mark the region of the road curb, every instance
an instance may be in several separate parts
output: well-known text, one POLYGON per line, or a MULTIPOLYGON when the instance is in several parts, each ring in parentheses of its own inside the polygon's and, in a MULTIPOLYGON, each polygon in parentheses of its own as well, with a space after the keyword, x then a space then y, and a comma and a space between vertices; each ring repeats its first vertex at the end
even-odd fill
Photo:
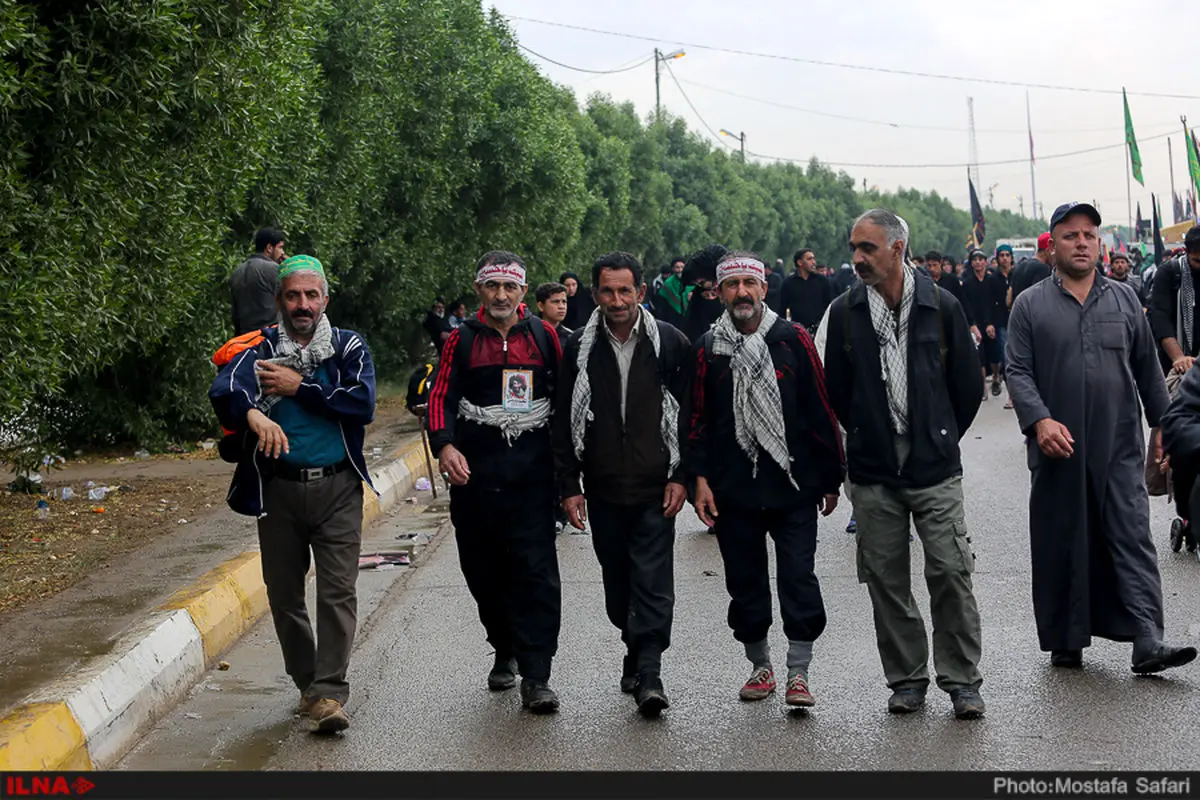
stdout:
MULTIPOLYGON (((0 721, 0 772, 104 769, 116 763, 153 723, 174 706, 211 666, 268 611, 259 552, 245 552, 225 562, 177 593, 119 638, 112 651, 75 674, 39 689, 0 721)), ((363 524, 365 528, 401 501, 426 472, 424 440, 418 439, 396 449, 384 464, 370 473, 379 497, 364 488, 363 524)))

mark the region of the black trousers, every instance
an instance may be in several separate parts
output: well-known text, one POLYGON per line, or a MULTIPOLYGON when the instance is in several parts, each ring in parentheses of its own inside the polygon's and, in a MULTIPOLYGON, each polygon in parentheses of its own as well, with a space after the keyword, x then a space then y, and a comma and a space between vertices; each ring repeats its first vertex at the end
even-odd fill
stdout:
POLYGON ((556 652, 561 619, 561 586, 557 556, 554 514, 557 491, 550 485, 515 487, 503 491, 452 486, 450 507, 463 575, 476 604, 489 642, 499 655, 515 657, 523 678, 546 681, 550 676, 552 660, 556 652))
POLYGON ((675 534, 674 520, 663 517, 661 500, 639 505, 619 505, 590 499, 587 504, 594 548, 601 566, 607 617, 620 631, 629 653, 635 657, 638 671, 644 674, 656 674, 660 671, 662 653, 669 647, 675 600, 673 562, 675 534))
POLYGON ((1176 509, 1178 517, 1187 521, 1192 522, 1191 509, 1194 502, 1192 498, 1193 489, 1196 484, 1197 475, 1196 470, 1187 465, 1172 466, 1172 478, 1176 509))
POLYGON ((749 643, 764 640, 772 623, 772 603, 766 539, 768 532, 775 541, 778 591, 785 634, 790 641, 815 641, 826 627, 826 616, 819 583, 814 571, 817 530, 816 502, 791 509, 769 510, 753 510, 737 508, 717 498, 718 514, 715 530, 726 573, 726 586, 731 598, 727 621, 738 642, 749 643))

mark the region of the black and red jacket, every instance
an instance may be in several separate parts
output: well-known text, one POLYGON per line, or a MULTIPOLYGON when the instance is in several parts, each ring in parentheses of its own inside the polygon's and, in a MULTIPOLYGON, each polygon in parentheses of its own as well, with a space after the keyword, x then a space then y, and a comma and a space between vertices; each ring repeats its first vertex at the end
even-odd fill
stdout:
POLYGON ((837 423, 827 395, 821 363, 808 332, 780 317, 765 335, 779 386, 792 475, 800 491, 792 486, 782 468, 761 448, 757 459, 758 477, 753 478, 753 465, 736 440, 733 400, 733 380, 729 356, 718 356, 712 353, 713 334, 711 330, 693 345, 691 355, 693 374, 688 413, 689 427, 684 444, 684 467, 690 477, 705 477, 714 494, 718 508, 781 509, 817 502, 822 495, 838 493, 844 474, 844 459, 837 423))
POLYGON ((533 401, 548 398, 553 404, 553 396, 548 379, 550 373, 557 374, 562 357, 561 345, 553 328, 521 307, 518 311, 520 319, 509 332, 507 339, 483 322, 483 309, 452 332, 444 347, 428 402, 426 422, 432 452, 436 458, 446 445, 453 444, 466 458, 470 472, 469 487, 495 489, 534 483, 553 484, 554 472, 550 425, 523 433, 509 443, 498 428, 458 418, 459 403, 462 398, 479 407, 501 406, 503 373, 507 369, 527 369, 533 372, 533 401), (543 325, 553 353, 554 363, 547 365, 531 331, 531 325, 543 325), (464 327, 471 330, 470 352, 463 354, 460 342, 464 327))

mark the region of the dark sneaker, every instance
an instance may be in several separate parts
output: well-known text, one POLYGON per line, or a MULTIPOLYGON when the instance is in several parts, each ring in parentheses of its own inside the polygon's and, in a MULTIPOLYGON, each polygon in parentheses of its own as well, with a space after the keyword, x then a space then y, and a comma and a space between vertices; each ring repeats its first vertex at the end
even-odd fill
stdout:
POLYGON ((777 684, 771 667, 761 667, 756 669, 750 678, 739 692, 740 699, 746 701, 758 701, 764 699, 775 691, 777 684))
POLYGON ((638 683, 638 677, 636 669, 636 660, 633 655, 627 654, 623 660, 622 676, 620 682, 620 689, 622 693, 630 694, 634 693, 638 683))
POLYGON ((522 707, 528 709, 535 714, 551 714, 557 712, 559 708, 559 701, 556 694, 545 682, 528 679, 523 679, 521 685, 521 693, 522 707))
POLYGON ((1132 671, 1137 674, 1150 674, 1185 665, 1193 661, 1197 655, 1197 650, 1193 647, 1174 647, 1160 642, 1155 648, 1148 653, 1135 657, 1132 667, 1132 671))
POLYGON ((924 705, 926 697, 926 690, 917 688, 902 688, 894 691, 888 702, 887 708, 889 713, 902 714, 916 712, 924 705))
POLYGON ((978 690, 971 688, 959 688, 950 691, 955 717, 959 719, 968 720, 977 719, 983 717, 985 712, 985 704, 978 690))
POLYGON ((993 379, 991 385, 991 394, 996 397, 1000 396, 1001 392, 1001 385, 999 379, 993 379))
POLYGON ((488 688, 493 691, 501 691, 511 689, 516 685, 517 667, 515 659, 508 657, 497 656, 494 665, 489 673, 487 680, 488 688))
POLYGON ((660 678, 656 675, 646 675, 638 677, 635 698, 639 713, 645 717, 650 718, 656 717, 670 705, 660 678))
POLYGON ((845 532, 849 534, 855 534, 857 531, 857 524, 855 518, 852 516, 847 526, 846 527, 845 532))
POLYGON ((815 706, 815 700, 804 677, 800 675, 794 675, 788 679, 785 697, 786 705, 798 708, 810 708, 815 706))
POLYGON ((332 699, 325 698, 317 701, 312 707, 309 714, 311 732, 326 734, 342 731, 349 727, 349 720, 341 703, 332 699))
POLYGON ((1072 649, 1051 650, 1051 664, 1053 667, 1074 669, 1081 668, 1083 664, 1082 659, 1082 650, 1072 649))

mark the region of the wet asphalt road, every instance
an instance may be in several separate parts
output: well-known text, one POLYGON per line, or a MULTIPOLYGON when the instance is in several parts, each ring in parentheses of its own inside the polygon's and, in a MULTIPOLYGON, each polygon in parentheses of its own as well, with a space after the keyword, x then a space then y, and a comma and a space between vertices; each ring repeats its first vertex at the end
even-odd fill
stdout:
MULTIPOLYGON (((1135 678, 1129 670, 1129 646, 1096 640, 1081 671, 1053 671, 1037 645, 1030 601, 1026 505, 1028 481, 1023 447, 1012 413, 993 397, 964 441, 967 517, 977 557, 976 589, 983 620, 986 718, 972 723, 954 720, 948 697, 932 686, 925 711, 904 717, 889 716, 867 595, 855 578, 853 537, 843 531, 849 513, 845 498, 831 517, 821 522, 817 564, 830 622, 817 644, 810 678, 818 706, 810 712, 786 712, 781 694, 756 704, 738 702, 737 691, 749 673, 748 664, 725 623, 726 597, 718 548, 688 507, 679 520, 676 551, 677 602, 673 643, 664 658, 664 681, 673 706, 657 721, 642 720, 617 686, 622 652, 619 637, 604 616, 598 569, 588 536, 560 536, 558 541, 564 592, 564 619, 553 683, 563 703, 559 715, 538 718, 520 710, 518 692, 488 693, 483 682, 492 658, 461 576, 452 535, 436 539, 419 567, 386 584, 369 575, 361 619, 367 619, 352 665, 351 729, 335 739, 313 737, 291 712, 296 696, 284 675, 270 625, 261 625, 226 657, 235 669, 212 676, 166 717, 120 765, 127 769, 437 770, 441 769, 830 770, 853 769, 1193 769, 1199 754, 1200 662, 1157 678, 1135 678)), ((1172 512, 1160 497, 1151 501, 1154 535, 1162 568, 1169 640, 1197 644, 1200 636, 1200 565, 1194 556, 1170 553, 1165 543, 1172 512)), ((784 672, 785 639, 778 621, 770 634, 777 671, 784 672)), ((928 622, 918 543, 914 547, 914 586, 928 622)), ((399 528, 412 522, 402 515, 384 523, 399 528)))

